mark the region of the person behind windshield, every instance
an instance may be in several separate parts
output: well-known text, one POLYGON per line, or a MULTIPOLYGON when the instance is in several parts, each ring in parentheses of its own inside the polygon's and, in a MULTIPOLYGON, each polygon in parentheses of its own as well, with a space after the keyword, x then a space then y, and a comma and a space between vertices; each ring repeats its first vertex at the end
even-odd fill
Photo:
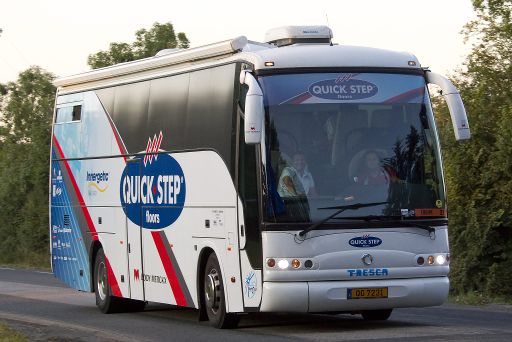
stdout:
POLYGON ((391 167, 385 166, 381 166, 381 162, 379 154, 373 150, 368 150, 364 155, 362 159, 364 164, 363 167, 358 176, 354 177, 354 182, 361 185, 386 185, 393 181, 397 178, 396 173, 391 167))
POLYGON ((312 174, 309 172, 305 155, 301 152, 296 152, 293 156, 293 166, 288 166, 283 169, 279 179, 278 192, 281 197, 285 197, 308 196, 318 196, 315 187, 315 183, 312 174))

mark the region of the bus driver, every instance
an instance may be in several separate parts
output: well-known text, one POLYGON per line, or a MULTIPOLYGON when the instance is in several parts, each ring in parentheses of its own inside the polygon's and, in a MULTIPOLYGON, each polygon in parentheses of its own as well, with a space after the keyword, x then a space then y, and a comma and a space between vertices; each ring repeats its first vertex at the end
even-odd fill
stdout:
POLYGON ((284 168, 280 176, 278 188, 278 192, 281 197, 294 197, 303 195, 310 196, 318 196, 315 187, 315 183, 312 174, 309 172, 305 155, 301 152, 296 152, 293 156, 293 166, 288 166, 284 168))

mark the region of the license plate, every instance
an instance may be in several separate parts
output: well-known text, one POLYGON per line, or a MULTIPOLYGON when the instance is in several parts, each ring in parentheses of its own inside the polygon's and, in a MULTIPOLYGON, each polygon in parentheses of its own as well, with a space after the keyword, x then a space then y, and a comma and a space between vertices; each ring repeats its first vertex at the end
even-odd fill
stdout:
POLYGON ((386 287, 382 287, 380 288, 351 288, 347 289, 347 299, 353 299, 374 298, 388 298, 388 288, 386 287))

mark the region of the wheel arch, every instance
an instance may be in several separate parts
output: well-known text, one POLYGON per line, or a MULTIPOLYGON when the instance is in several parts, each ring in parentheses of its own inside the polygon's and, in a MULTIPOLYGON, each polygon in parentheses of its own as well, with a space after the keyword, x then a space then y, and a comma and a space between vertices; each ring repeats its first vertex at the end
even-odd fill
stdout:
POLYGON ((210 246, 205 246, 200 251, 197 264, 196 281, 197 296, 199 312, 199 321, 207 321, 208 317, 206 312, 203 295, 202 295, 204 288, 204 269, 206 265, 208 259, 211 254, 215 254, 214 249, 210 246))
POLYGON ((102 244, 97 240, 94 240, 92 244, 90 250, 89 257, 89 261, 90 287, 90 291, 95 293, 94 288, 94 267, 98 251, 102 248, 102 244))

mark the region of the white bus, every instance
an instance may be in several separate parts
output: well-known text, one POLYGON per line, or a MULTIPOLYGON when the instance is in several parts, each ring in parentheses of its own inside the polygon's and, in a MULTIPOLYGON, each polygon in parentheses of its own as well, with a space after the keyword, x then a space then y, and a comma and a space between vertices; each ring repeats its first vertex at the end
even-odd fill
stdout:
POLYGON ((361 313, 364 319, 388 319, 393 308, 441 305, 449 291, 449 256, 446 204, 440 149, 427 84, 439 84, 450 109, 456 139, 469 139, 469 126, 460 96, 449 80, 422 67, 413 54, 333 44, 330 28, 305 26, 269 30, 265 44, 249 41, 244 37, 187 50, 164 50, 154 57, 56 79, 57 93, 53 124, 50 174, 50 229, 53 274, 74 289, 95 292, 97 305, 103 313, 143 309, 146 302, 157 302, 199 309, 199 320, 208 320, 216 327, 235 327, 242 313, 257 312, 361 313))

